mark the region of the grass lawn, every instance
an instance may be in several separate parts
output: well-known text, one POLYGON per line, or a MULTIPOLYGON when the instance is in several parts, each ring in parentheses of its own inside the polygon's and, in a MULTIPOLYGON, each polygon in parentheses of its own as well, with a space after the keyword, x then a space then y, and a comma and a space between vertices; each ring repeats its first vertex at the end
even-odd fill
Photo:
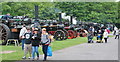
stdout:
MULTIPOLYGON (((61 41, 56 41, 52 42, 51 47, 52 45, 52 50, 54 51, 66 48, 72 46, 80 44, 85 43, 87 42, 87 38, 85 37, 77 37, 79 38, 69 39, 61 41)), ((0 46, 1 47, 2 47, 2 51, 17 51, 12 53, 7 53, 1 54, 2 56, 2 60, 23 60, 21 58, 23 57, 24 53, 21 48, 21 46, 16 46, 16 47, 13 45, 9 45, 7 46, 0 46)), ((41 45, 39 49, 40 54, 43 54, 41 50, 41 45)), ((27 55, 27 57, 28 57, 28 56, 27 55)))
MULTIPOLYGON (((52 51, 54 51, 66 48, 72 46, 84 43, 87 43, 87 37, 77 37, 79 38, 69 39, 61 41, 56 41, 52 42, 51 47, 52 45, 52 51)), ((17 52, 9 53, 0 54, 1 57, 2 55, 2 60, 23 60, 21 58, 23 57, 24 53, 22 50, 21 46, 16 46, 15 48, 14 43, 13 45, 3 46, 0 46, 1 47, 2 47, 2 51, 15 51, 17 52)), ((41 54, 43 54, 41 49, 41 45, 39 48, 40 55, 41 54)), ((94 37, 93 40, 96 40, 96 37, 94 37)), ((108 37, 112 37, 114 36, 110 36, 108 37)), ((27 57, 28 57, 28 56, 27 55, 27 57)))
POLYGON ((109 37, 114 37, 114 35, 109 35, 109 37))

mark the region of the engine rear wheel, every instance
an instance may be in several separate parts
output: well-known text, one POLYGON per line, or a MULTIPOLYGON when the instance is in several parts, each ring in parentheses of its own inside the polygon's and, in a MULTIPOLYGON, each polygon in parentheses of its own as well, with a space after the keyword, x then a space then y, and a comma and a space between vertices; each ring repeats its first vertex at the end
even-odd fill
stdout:
POLYGON ((65 33, 64 41, 65 40, 68 38, 69 34, 67 30, 63 29, 63 30, 65 33))
POLYGON ((76 35, 74 31, 72 30, 68 30, 69 35, 68 38, 69 39, 73 39, 76 35))
POLYGON ((65 34, 65 32, 61 30, 57 30, 54 35, 54 39, 59 41, 64 40, 65 34))
POLYGON ((78 32, 77 31, 73 31, 75 32, 75 34, 74 38, 76 38, 78 36, 78 32))
POLYGON ((10 34, 10 30, 7 25, 0 23, 0 44, 5 45, 7 42, 7 40, 10 34))

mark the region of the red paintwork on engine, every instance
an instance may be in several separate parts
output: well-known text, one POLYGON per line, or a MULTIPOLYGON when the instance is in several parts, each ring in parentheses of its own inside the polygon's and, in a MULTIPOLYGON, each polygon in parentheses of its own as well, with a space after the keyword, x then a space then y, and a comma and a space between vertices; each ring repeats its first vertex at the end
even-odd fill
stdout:
POLYGON ((48 31, 49 34, 54 35, 54 33, 57 31, 48 31))

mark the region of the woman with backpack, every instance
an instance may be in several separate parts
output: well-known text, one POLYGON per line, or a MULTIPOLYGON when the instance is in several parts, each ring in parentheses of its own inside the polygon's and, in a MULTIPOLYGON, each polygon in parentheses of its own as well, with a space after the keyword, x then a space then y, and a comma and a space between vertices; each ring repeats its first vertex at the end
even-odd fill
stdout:
POLYGON ((47 33, 45 28, 43 28, 42 31, 41 37, 42 49, 44 56, 44 60, 42 61, 46 61, 47 59, 47 54, 48 46, 50 45, 51 41, 50 41, 48 33, 47 33))

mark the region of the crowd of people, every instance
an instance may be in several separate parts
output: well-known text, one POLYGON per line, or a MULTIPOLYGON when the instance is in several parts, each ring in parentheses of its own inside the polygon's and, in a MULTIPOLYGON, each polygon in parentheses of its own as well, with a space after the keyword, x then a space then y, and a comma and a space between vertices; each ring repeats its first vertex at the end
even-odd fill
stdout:
MULTIPOLYGON (((23 55, 22 59, 26 59, 26 56, 29 51, 29 55, 28 59, 30 59, 34 60, 35 58, 35 52, 37 55, 37 60, 39 60, 39 50, 38 52, 39 46, 42 46, 42 50, 44 55, 44 59, 42 60, 46 61, 47 59, 48 54, 47 56, 48 47, 50 44, 52 40, 53 42, 53 36, 47 33, 46 28, 43 28, 41 31, 37 28, 31 27, 33 28, 26 27, 24 24, 22 28, 23 29, 21 29, 19 37, 20 37, 22 44, 22 49, 24 52, 24 57, 23 55)), ((109 42, 107 40, 109 36, 107 35, 111 32, 110 31, 109 29, 99 29, 96 34, 95 31, 94 27, 90 27, 87 31, 88 44, 89 43, 94 43, 93 39, 96 35, 97 41, 95 42, 101 43, 105 42, 105 43, 109 42)), ((117 28, 115 28, 113 32, 114 32, 114 35, 116 35, 115 38, 116 40, 118 38, 119 39, 120 30, 117 28)))
POLYGON ((53 36, 47 33, 45 28, 43 28, 41 32, 40 32, 38 28, 37 28, 32 27, 32 29, 28 27, 25 27, 25 25, 23 25, 22 29, 21 29, 19 37, 20 37, 22 44, 22 49, 24 52, 24 57, 23 55, 22 59, 26 59, 26 56, 28 52, 29 54, 28 60, 29 59, 35 60, 35 52, 37 55, 37 60, 39 60, 39 51, 38 50, 39 46, 42 46, 42 50, 44 55, 44 59, 42 60, 46 61, 47 59, 47 53, 48 47, 53 39, 53 36))
MULTIPOLYGON (((95 31, 94 27, 90 27, 88 30, 87 36, 88 38, 88 43, 93 43, 93 41, 94 43, 93 38, 95 35, 96 34, 97 40, 96 42, 99 43, 103 43, 103 42, 107 43, 108 42, 107 39, 109 38, 110 30, 108 28, 102 29, 100 29, 96 32, 98 33, 95 33, 95 31)), ((113 33, 114 36, 115 34, 115 39, 119 39, 120 31, 117 27, 115 27, 113 33)))

